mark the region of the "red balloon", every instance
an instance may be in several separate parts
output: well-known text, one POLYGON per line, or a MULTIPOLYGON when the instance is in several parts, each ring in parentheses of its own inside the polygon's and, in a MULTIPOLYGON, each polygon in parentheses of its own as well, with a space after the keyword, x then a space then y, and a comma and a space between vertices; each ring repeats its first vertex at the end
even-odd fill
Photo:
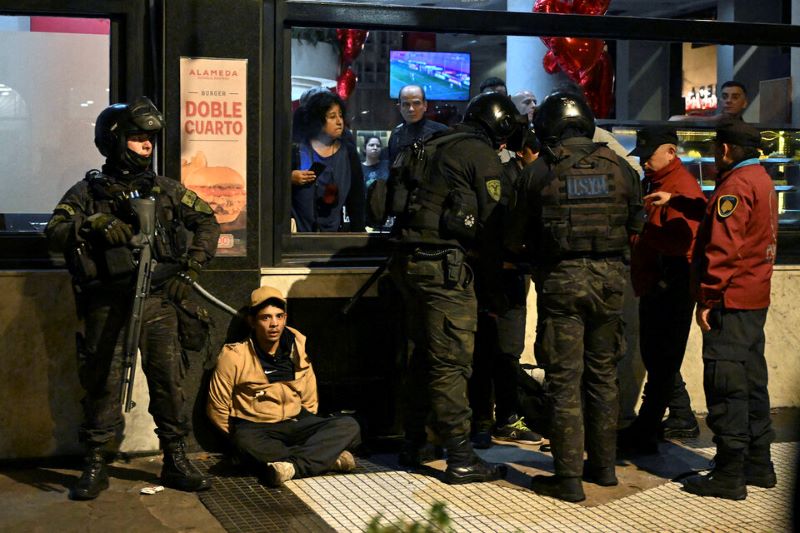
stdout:
POLYGON ((582 73, 580 77, 579 84, 582 88, 589 104, 597 118, 608 118, 611 108, 614 92, 614 71, 610 56, 607 52, 604 52, 601 57, 591 69, 582 73))
POLYGON ((364 30, 348 29, 337 29, 337 38, 340 43, 342 64, 346 65, 350 65, 359 55, 363 47, 368 35, 368 31, 364 30))
POLYGON ((607 11, 611 0, 574 0, 572 13, 599 16, 604 15, 607 11))
POLYGON ((596 39, 565 37, 555 37, 551 39, 550 47, 556 58, 561 69, 572 76, 574 79, 578 79, 580 71, 588 71, 595 65, 602 54, 604 49, 604 41, 596 39))
POLYGON ((352 93, 357 82, 356 76, 352 69, 348 66, 339 76, 337 79, 336 91, 340 98, 346 101, 352 93))
POLYGON ((571 13, 573 8, 570 4, 569 0, 536 0, 532 10, 533 12, 548 13, 571 13))
POLYGON ((550 74, 554 74, 560 71, 560 67, 559 66, 556 58, 552 51, 553 50, 548 50, 543 58, 543 66, 546 72, 550 74))

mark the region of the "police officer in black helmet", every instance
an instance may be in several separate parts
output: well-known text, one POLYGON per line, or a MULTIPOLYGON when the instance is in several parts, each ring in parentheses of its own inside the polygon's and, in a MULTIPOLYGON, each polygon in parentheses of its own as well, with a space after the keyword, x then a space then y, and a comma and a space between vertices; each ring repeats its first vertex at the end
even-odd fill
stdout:
MULTIPOLYGON (((424 143, 426 170, 410 188, 407 204, 397 215, 396 236, 400 241, 390 269, 405 300, 408 334, 414 345, 410 359, 404 418, 405 446, 399 462, 414 467, 425 460, 426 423, 430 411, 434 431, 447 451, 446 482, 453 484, 495 480, 505 476, 505 466, 485 463, 474 453, 470 440, 470 411, 466 397, 467 381, 470 375, 477 319, 477 305, 472 268, 467 265, 467 256, 473 257, 478 269, 500 271, 500 250, 495 250, 498 239, 491 229, 493 211, 501 195, 501 166, 496 152, 519 125, 516 109, 508 97, 495 93, 477 95, 469 104, 462 124, 434 136, 424 143)), ((408 154, 401 152, 395 165, 401 164, 408 154)), ((409 156, 412 168, 421 152, 409 156)), ((403 184, 390 183, 390 187, 403 188, 403 184)), ((389 179, 401 181, 396 173, 389 179)))
POLYGON ((112 105, 98 115, 95 130, 95 143, 106 161, 101 170, 93 170, 67 191, 54 210, 45 232, 53 249, 63 253, 73 278, 79 314, 85 322, 85 331, 78 335, 79 378, 86 394, 82 402, 85 418, 80 430, 80 438, 87 448, 84 471, 69 496, 77 500, 95 499, 109 485, 106 458, 117 450, 124 428, 120 397, 124 337, 132 306, 138 258, 128 242, 138 230, 138 219, 129 205, 132 198, 153 196, 156 202, 156 229, 152 252, 158 263, 154 271, 150 296, 145 300, 140 345, 143 366, 150 393, 149 411, 153 416, 165 459, 161 475, 163 484, 188 492, 210 488, 210 480, 191 465, 185 455, 184 437, 191 431, 190 422, 184 413, 183 356, 178 336, 178 314, 189 305, 186 300, 193 280, 215 254, 220 229, 208 204, 173 179, 155 175, 151 168, 155 135, 164 128, 164 118, 150 100, 142 96, 132 102, 112 105))
POLYGON ((535 357, 545 369, 545 387, 552 406, 551 439, 555 476, 534 476, 531 487, 538 493, 573 502, 585 499, 581 479, 604 486, 616 485, 615 465, 618 400, 615 365, 624 352, 622 314, 623 292, 628 276, 626 261, 630 236, 641 231, 644 224, 639 177, 626 161, 601 143, 593 143, 594 116, 581 96, 557 91, 546 98, 534 115, 534 126, 541 143, 543 156, 524 170, 507 237, 507 244, 511 251, 527 256, 533 265, 537 296, 538 318, 535 357), (586 428, 588 459, 584 467, 584 423, 586 428))

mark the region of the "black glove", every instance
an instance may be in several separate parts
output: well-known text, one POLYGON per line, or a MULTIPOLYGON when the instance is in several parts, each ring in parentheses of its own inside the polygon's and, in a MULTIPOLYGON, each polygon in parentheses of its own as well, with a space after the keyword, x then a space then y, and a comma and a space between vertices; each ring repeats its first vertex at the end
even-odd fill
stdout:
POLYGON ((192 288, 192 284, 198 280, 202 267, 196 260, 190 260, 187 265, 186 269, 182 271, 167 281, 166 288, 167 297, 175 303, 179 303, 188 297, 192 288))
POLYGON ((134 235, 130 226, 111 214, 99 213, 95 213, 86 219, 83 226, 95 234, 102 236, 108 244, 113 246, 126 244, 130 239, 134 235))

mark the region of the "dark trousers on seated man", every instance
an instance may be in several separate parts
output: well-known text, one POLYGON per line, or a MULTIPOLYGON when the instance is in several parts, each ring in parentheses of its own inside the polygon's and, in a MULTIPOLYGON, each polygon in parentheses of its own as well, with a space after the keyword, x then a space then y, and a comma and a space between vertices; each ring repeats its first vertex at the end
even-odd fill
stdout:
POLYGON ((241 419, 231 419, 231 438, 238 451, 244 456, 260 463, 289 462, 294 465, 295 473, 294 477, 308 477, 318 475, 328 471, 338 469, 336 463, 343 450, 354 448, 360 444, 360 432, 358 423, 353 418, 346 416, 324 418, 315 415, 303 409, 296 418, 274 423, 259 423, 241 419))

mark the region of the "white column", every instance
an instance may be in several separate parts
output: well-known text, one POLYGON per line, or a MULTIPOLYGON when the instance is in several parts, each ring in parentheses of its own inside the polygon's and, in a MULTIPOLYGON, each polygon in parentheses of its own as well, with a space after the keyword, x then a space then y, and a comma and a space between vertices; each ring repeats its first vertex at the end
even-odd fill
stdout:
MULTIPOLYGON (((550 75, 543 68, 542 61, 547 49, 538 37, 509 36, 507 39, 506 82, 509 94, 511 95, 522 90, 529 90, 533 92, 539 102, 557 86, 568 79, 562 74, 550 75)), ((508 0, 508 11, 523 12, 532 12, 534 0, 508 0)))

